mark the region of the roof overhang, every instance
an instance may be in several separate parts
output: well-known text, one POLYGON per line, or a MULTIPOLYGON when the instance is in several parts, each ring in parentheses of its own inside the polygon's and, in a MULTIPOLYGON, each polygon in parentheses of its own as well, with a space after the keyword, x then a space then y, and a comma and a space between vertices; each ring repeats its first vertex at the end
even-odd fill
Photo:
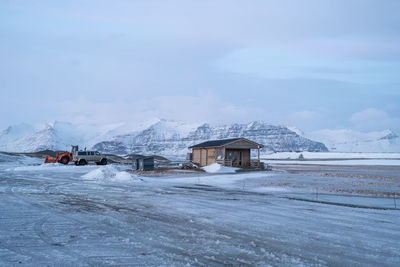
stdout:
MULTIPOLYGON (((249 149, 257 149, 265 147, 261 144, 259 144, 257 143, 252 141, 245 138, 240 138, 240 139, 226 144, 222 147, 231 148, 235 148, 235 144, 237 144, 241 142, 245 142, 249 144, 249 149)), ((236 148, 241 148, 240 146, 236 148)))
MULTIPOLYGON (((244 138, 239 138, 237 139, 232 141, 221 145, 211 145, 201 146, 201 144, 196 145, 188 147, 193 149, 196 148, 219 148, 223 147, 230 148, 235 148, 235 144, 242 142, 248 143, 249 145, 250 146, 244 148, 247 149, 257 149, 262 148, 265 146, 244 138)), ((238 149, 244 147, 237 147, 238 149)))

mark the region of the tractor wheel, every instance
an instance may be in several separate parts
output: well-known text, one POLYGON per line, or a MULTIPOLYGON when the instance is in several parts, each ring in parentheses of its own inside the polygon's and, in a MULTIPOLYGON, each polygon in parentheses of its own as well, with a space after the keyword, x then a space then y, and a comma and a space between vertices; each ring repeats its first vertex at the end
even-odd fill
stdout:
POLYGON ((65 156, 61 157, 61 158, 58 162, 65 165, 69 163, 69 157, 68 156, 65 156))
POLYGON ((80 159, 79 161, 79 165, 86 165, 87 163, 88 162, 84 159, 80 159))
POLYGON ((107 159, 103 158, 100 163, 100 165, 107 165, 107 159))

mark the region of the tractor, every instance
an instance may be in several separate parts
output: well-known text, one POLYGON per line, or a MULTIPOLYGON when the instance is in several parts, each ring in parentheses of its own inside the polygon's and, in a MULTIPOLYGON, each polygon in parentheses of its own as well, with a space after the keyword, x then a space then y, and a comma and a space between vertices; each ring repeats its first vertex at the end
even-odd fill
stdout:
POLYGON ((79 150, 79 147, 77 146, 71 146, 71 152, 65 151, 57 153, 56 154, 56 158, 50 156, 46 156, 45 163, 56 163, 67 164, 73 160, 73 156, 74 152, 79 150))

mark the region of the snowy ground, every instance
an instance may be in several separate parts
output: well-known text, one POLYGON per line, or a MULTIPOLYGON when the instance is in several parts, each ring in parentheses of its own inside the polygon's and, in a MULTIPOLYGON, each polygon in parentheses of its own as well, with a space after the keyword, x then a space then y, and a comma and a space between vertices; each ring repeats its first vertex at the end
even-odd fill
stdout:
POLYGON ((298 159, 302 154, 304 159, 324 159, 328 160, 343 159, 400 159, 400 153, 364 153, 348 152, 350 153, 342 152, 309 152, 280 152, 262 155, 262 158, 269 159, 298 159))
POLYGON ((373 165, 392 166, 400 166, 400 159, 391 160, 379 159, 361 159, 357 160, 289 160, 291 161, 285 160, 261 160, 267 164, 288 164, 315 165, 336 165, 369 166, 373 165))
POLYGON ((57 164, 39 165, 39 160, 23 157, 14 157, 0 154, 0 265, 101 265, 192 266, 328 266, 400 266, 400 202, 394 198, 394 193, 400 199, 400 166, 329 166, 273 165, 273 172, 255 172, 235 174, 177 175, 161 177, 140 177, 126 173, 123 166, 61 166, 57 164))
POLYGON ((350 153, 328 152, 281 152, 263 155, 262 160, 267 164, 271 163, 278 164, 288 164, 327 165, 366 165, 368 166, 373 165, 396 166, 400 166, 400 153, 350 153))

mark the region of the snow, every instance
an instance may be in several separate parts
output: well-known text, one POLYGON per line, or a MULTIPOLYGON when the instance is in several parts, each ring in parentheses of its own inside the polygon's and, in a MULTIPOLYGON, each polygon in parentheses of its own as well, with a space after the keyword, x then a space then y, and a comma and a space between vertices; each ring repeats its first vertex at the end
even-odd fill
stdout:
POLYGON ((400 159, 400 153, 354 153, 348 152, 350 153, 342 152, 309 152, 282 152, 270 154, 266 154, 262 155, 262 159, 299 159, 302 154, 304 159, 400 159))
POLYGON ((99 180, 118 181, 129 181, 133 179, 132 175, 125 171, 121 171, 117 170, 114 166, 110 165, 106 165, 108 166, 102 166, 96 169, 95 169, 84 175, 82 175, 82 178, 90 180, 99 180))
POLYGON ((267 161, 269 160, 264 160, 262 161, 268 164, 295 164, 316 165, 354 165, 373 166, 377 165, 386 166, 400 166, 400 159, 395 160, 373 159, 367 159, 363 160, 319 160, 306 160, 308 161, 300 160, 293 160, 287 161, 279 160, 267 161))
POLYGON ((321 130, 312 132, 306 135, 312 139, 324 143, 330 151, 347 152, 400 152, 400 140, 394 132, 390 130, 379 131, 375 132, 361 132, 350 129, 328 130, 321 130))
POLYGON ((351 153, 329 152, 281 152, 279 153, 268 154, 262 156, 263 162, 270 164, 297 164, 320 165, 377 165, 396 166, 400 165, 400 153, 351 153), (301 156, 303 157, 301 160, 301 156))
POLYGON ((172 138, 177 135, 181 137, 186 137, 189 133, 193 131, 198 127, 201 125, 199 124, 189 124, 181 121, 177 121, 161 119, 160 121, 150 127, 153 129, 158 133, 163 135, 165 139, 166 138, 172 138))
POLYGON ((303 150, 322 151, 326 150, 325 146, 313 141, 319 141, 326 145, 330 151, 339 152, 400 152, 400 139, 397 134, 390 130, 365 133, 349 129, 333 130, 322 130, 309 133, 304 133, 298 128, 291 126, 275 126, 260 121, 256 121, 245 124, 236 124, 215 126, 154 118, 146 122, 133 124, 124 122, 118 122, 101 125, 55 121, 38 126, 34 126, 26 124, 13 125, 0 132, 0 151, 31 152, 48 149, 57 150, 70 150, 70 146, 78 144, 82 147, 90 148, 97 144, 105 142, 115 142, 111 147, 110 143, 102 149, 108 149, 118 154, 127 154, 132 150, 137 153, 184 157, 188 151, 188 146, 212 139, 219 139, 239 137, 245 137, 262 144, 270 151, 303 150))
POLYGON ((11 142, 23 137, 24 136, 30 133, 34 130, 34 127, 30 125, 25 123, 24 123, 19 124, 10 126, 6 129, 1 132, 0 133, 0 148, 4 149, 3 146, 6 147, 8 142, 11 142))
POLYGON ((0 153, 0 266, 21 266, 118 266, 298 266, 400 266, 400 226, 398 222, 400 201, 392 196, 400 197, 400 166, 322 166, 278 165, 273 167, 273 171, 241 173, 195 173, 185 172, 158 177, 148 177, 132 175, 124 171, 128 166, 116 165, 99 166, 95 165, 81 166, 52 164, 42 165, 39 159, 11 156, 0 153))
MULTIPOLYGON (((5 169, 9 171, 22 172, 35 172, 37 173, 50 171, 53 172, 65 172, 67 173, 74 172, 78 169, 74 168, 76 166, 70 165, 66 165, 58 163, 44 163, 40 164, 35 164, 11 168, 5 169)), ((79 166, 79 170, 80 171, 86 171, 91 170, 96 167, 93 165, 88 165, 84 166, 79 166)), ((43 159, 40 159, 41 162, 43 162, 43 159)))
POLYGON ((201 168, 205 171, 209 173, 234 173, 240 168, 228 167, 227 167, 217 163, 214 163, 212 164, 201 168))
POLYGON ((322 151, 326 150, 325 146, 300 136, 283 126, 275 126, 259 121, 243 124, 235 124, 219 126, 212 126, 208 124, 197 124, 166 120, 161 119, 150 125, 146 123, 133 126, 126 123, 116 123, 104 125, 84 124, 56 121, 39 126, 21 135, 13 135, 11 131, 3 131, 0 135, 0 150, 18 152, 33 152, 47 149, 58 150, 70 150, 70 146, 78 144, 82 148, 87 147, 115 154, 124 155, 132 152, 142 154, 155 154, 170 157, 185 158, 189 146, 212 139, 219 139, 241 137, 246 137, 256 142, 264 144, 268 149, 276 151, 288 150, 315 150, 322 151))
POLYGON ((285 127, 292 131, 299 135, 299 136, 303 136, 304 138, 304 135, 303 130, 302 132, 299 128, 292 126, 287 126, 285 127))
POLYGON ((55 121, 35 126, 27 124, 14 125, 1 132, 0 133, 0 151, 23 152, 31 152, 48 149, 59 150, 65 150, 69 151, 71 145, 79 145, 83 148, 85 147, 89 148, 101 141, 109 140, 116 136, 120 135, 127 132, 133 132, 136 128, 134 126, 127 123, 117 123, 97 125, 95 124, 74 123, 59 121, 55 121))
MULTIPOLYGON (((248 173, 245 175, 241 175, 230 173, 215 173, 208 175, 189 176, 185 176, 175 177, 177 176, 163 178, 162 182, 168 184, 197 184, 205 186, 221 186, 225 188, 239 189, 243 187, 244 183, 246 186, 246 181, 253 179, 265 179, 271 176, 271 173, 261 172, 256 172, 252 173, 248 173)), ((155 182, 159 183, 160 181, 149 178, 144 179, 150 182, 155 182)))

